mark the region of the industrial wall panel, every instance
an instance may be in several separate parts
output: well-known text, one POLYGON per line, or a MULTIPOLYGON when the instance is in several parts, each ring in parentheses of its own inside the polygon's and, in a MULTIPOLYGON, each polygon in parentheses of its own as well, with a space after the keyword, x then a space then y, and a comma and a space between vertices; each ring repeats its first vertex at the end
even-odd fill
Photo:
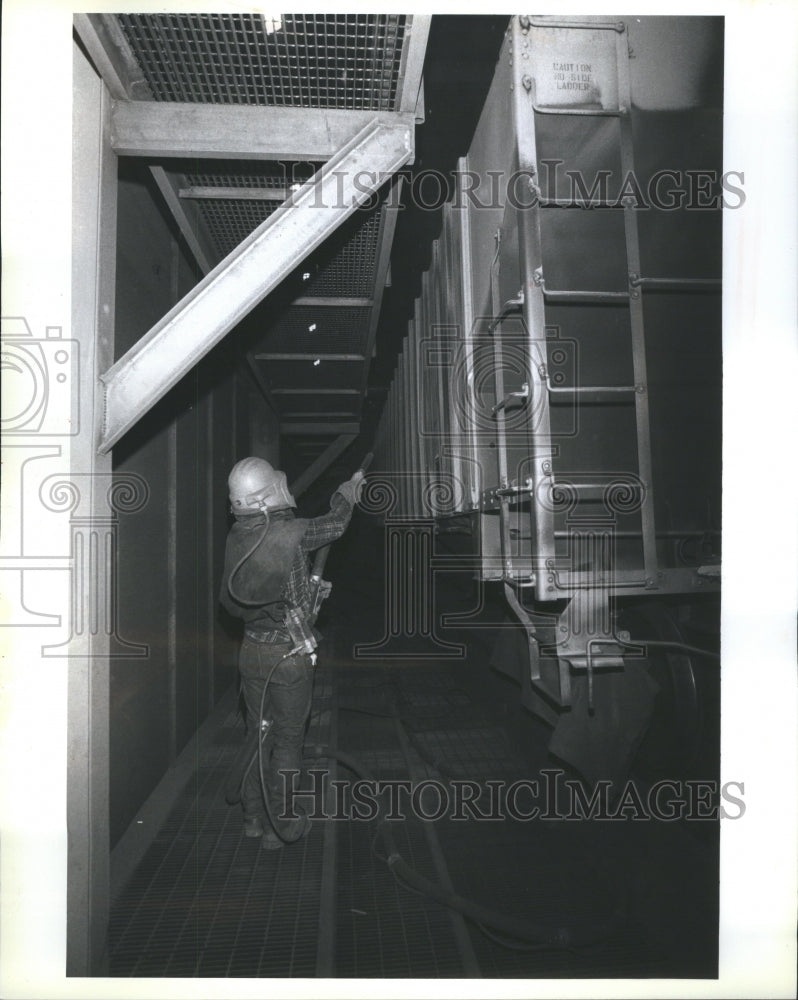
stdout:
MULTIPOLYGON (((118 586, 119 632, 127 641, 146 645, 146 657, 113 659, 110 666, 110 844, 115 844, 170 763, 169 634, 170 597, 169 518, 168 440, 161 428, 172 412, 167 400, 139 424, 114 452, 114 472, 120 482, 135 476, 146 492, 146 503, 134 512, 118 514, 118 586)), ((173 244, 169 232, 156 209, 143 178, 139 174, 123 170, 119 187, 115 351, 119 357, 172 305, 173 269, 173 244)))
MULTIPOLYGON (((144 484, 146 502, 140 509, 118 515, 118 558, 119 632, 127 641, 146 645, 147 656, 111 660, 111 843, 117 841, 207 713, 210 703, 234 680, 238 641, 217 618, 216 599, 227 520, 226 477, 233 460, 233 435, 245 440, 248 430, 248 412, 236 412, 235 365, 231 345, 223 343, 136 424, 114 448, 114 471, 121 484, 127 475, 144 484)), ((196 281, 195 267, 182 255, 153 198, 147 173, 125 164, 120 182, 115 347, 117 358, 131 347, 196 281)), ((247 440, 237 450, 249 449, 247 440)))
POLYGON ((201 366, 185 377, 184 395, 185 407, 176 422, 177 437, 176 492, 176 629, 177 651, 176 676, 176 748, 179 753, 208 713, 211 687, 211 665, 208 658, 209 635, 212 627, 208 609, 208 593, 212 589, 211 570, 207 546, 209 513, 213 499, 208 488, 206 471, 212 458, 208 433, 206 410, 208 403, 207 369, 201 366))

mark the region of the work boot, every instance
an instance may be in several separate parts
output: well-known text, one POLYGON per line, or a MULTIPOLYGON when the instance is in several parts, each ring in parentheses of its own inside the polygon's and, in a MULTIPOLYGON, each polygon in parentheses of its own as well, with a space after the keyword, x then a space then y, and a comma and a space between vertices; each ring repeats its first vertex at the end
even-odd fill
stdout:
POLYGON ((264 834, 264 829, 261 817, 257 815, 245 815, 244 818, 242 832, 245 837, 254 839, 260 837, 264 834))
POLYGON ((305 814, 301 814, 298 818, 281 824, 282 838, 271 828, 266 829, 261 838, 261 847, 266 850, 277 850, 285 845, 289 845, 302 839, 309 833, 312 823, 309 817, 305 814))
POLYGON ((284 842, 280 839, 273 829, 269 828, 262 833, 261 840, 261 848, 265 850, 276 850, 280 849, 284 846, 284 842))

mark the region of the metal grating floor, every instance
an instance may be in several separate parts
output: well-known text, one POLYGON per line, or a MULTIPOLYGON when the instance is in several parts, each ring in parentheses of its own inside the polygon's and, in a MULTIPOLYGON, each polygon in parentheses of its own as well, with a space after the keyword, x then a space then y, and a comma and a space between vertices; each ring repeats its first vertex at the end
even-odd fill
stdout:
MULTIPOLYGON (((713 976, 717 881, 704 847, 671 824, 533 823, 406 819, 392 823, 398 849, 411 868, 439 885, 448 877, 459 894, 509 914, 559 925, 590 926, 605 917, 616 896, 623 897, 629 914, 613 938, 579 951, 532 950, 499 944, 458 915, 396 880, 381 857, 385 847, 371 822, 321 820, 301 844, 270 853, 241 836, 239 811, 223 802, 223 783, 242 734, 241 721, 231 714, 197 762, 196 772, 113 909, 109 941, 112 976, 241 977, 588 977, 713 976)), ((352 665, 330 649, 317 673, 308 748, 334 740, 376 778, 445 778, 447 771, 479 780, 530 775, 529 765, 513 750, 504 725, 478 695, 461 684, 458 667, 431 663, 423 668, 352 665)), ((340 764, 332 777, 351 777, 340 764)), ((313 768, 332 764, 325 759, 308 762, 313 768)))
POLYGON ((394 111, 396 103, 406 29, 406 16, 389 14, 287 14, 271 17, 255 14, 117 14, 118 20, 156 100, 394 111))

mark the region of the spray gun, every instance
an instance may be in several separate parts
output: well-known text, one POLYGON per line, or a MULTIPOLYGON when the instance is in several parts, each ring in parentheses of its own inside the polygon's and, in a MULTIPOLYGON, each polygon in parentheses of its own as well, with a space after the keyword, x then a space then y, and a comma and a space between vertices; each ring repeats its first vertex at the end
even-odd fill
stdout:
MULTIPOLYGON (((329 552, 330 546, 326 545, 317 550, 310 577, 311 609, 311 622, 315 621, 323 602, 330 594, 332 587, 331 583, 324 581, 322 577, 329 552)), ((373 459, 373 452, 368 452, 357 471, 365 474, 373 459)))

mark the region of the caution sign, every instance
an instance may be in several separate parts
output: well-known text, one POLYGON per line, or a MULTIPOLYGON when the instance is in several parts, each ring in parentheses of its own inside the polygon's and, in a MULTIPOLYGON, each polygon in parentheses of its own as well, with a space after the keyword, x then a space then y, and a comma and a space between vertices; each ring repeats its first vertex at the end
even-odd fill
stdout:
POLYGON ((534 27, 528 37, 529 57, 536 90, 536 106, 543 108, 579 108, 609 110, 618 110, 618 79, 616 49, 616 33, 611 30, 593 30, 582 28, 562 28, 534 27))

